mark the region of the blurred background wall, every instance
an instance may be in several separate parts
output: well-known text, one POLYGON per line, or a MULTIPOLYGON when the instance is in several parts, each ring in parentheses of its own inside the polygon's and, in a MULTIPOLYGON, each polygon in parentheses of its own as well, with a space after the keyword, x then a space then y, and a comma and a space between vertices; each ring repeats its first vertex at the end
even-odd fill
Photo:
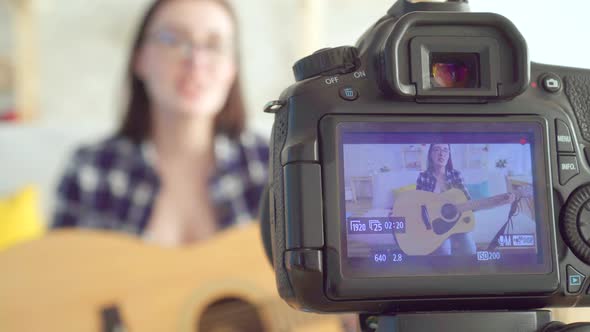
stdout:
MULTIPOLYGON (((8 6, 25 8, 28 13, 27 28, 32 37, 25 48, 35 61, 27 60, 34 75, 34 85, 30 87, 38 97, 31 118, 23 121, 0 123, 0 196, 8 194, 29 183, 37 185, 42 191, 41 207, 47 216, 52 207, 54 189, 64 164, 73 148, 84 142, 91 142, 111 132, 118 121, 124 93, 123 69, 127 61, 127 54, 138 20, 150 0, 110 0, 90 1, 68 0, 0 0, 0 51, 14 47, 8 6)), ((242 33, 244 86, 250 118, 250 126, 268 137, 272 123, 272 116, 262 113, 262 107, 266 101, 276 98, 292 81, 291 65, 299 58, 318 48, 354 43, 359 35, 391 6, 393 0, 253 0, 243 1, 233 0, 241 23, 242 33)), ((470 0, 472 11, 488 11, 502 14, 514 22, 528 41, 532 59, 541 62, 590 68, 590 46, 583 36, 588 32, 587 19, 590 3, 585 0, 556 1, 542 0, 470 0)))

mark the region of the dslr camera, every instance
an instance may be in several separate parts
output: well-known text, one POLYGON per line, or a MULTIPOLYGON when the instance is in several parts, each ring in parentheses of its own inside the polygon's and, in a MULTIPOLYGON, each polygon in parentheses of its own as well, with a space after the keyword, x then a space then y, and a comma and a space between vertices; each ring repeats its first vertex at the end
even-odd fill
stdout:
POLYGON ((394 313, 475 310, 526 310, 548 307, 590 306, 590 70, 530 63, 525 40, 513 23, 498 14, 469 12, 467 1, 451 1, 444 3, 412 3, 400 0, 360 38, 356 46, 323 49, 298 61, 293 67, 296 81, 264 109, 275 116, 272 134, 267 229, 279 293, 291 306, 308 311, 325 312, 394 313))

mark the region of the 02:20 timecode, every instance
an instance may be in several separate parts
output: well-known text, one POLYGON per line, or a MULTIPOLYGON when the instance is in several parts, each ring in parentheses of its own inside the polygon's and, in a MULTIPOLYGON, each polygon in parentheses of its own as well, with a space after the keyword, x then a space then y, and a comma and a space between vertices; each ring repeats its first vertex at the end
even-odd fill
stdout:
POLYGON ((405 228, 405 222, 403 221, 386 221, 384 224, 384 228, 387 230, 404 230, 405 228))

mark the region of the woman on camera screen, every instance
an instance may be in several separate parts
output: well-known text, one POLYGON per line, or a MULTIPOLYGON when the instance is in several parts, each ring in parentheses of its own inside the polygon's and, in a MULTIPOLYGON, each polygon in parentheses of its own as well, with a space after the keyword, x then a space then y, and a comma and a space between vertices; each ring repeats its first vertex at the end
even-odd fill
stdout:
MULTIPOLYGON (((437 193, 442 193, 453 188, 459 189, 464 193, 467 200, 471 198, 465 184, 460 172, 452 166, 451 144, 431 144, 428 151, 427 158, 427 169, 419 174, 416 185, 417 190, 432 192, 437 193)), ((472 255, 476 253, 476 245, 470 233, 462 233, 452 235, 436 250, 431 255, 452 255, 450 254, 472 255)))

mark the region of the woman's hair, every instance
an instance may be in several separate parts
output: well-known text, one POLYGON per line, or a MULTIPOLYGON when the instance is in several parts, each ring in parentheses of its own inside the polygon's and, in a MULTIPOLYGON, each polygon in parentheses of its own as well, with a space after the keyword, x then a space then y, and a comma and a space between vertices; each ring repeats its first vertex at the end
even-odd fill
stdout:
MULTIPOLYGON (((150 108, 151 104, 144 84, 135 73, 134 66, 139 51, 146 38, 147 28, 157 12, 164 4, 175 0, 156 0, 148 9, 140 24, 131 52, 126 74, 129 91, 128 102, 122 123, 117 134, 131 140, 135 143, 139 143, 149 137, 152 124, 152 117, 150 108)), ((223 133, 232 138, 238 137, 244 129, 245 123, 245 109, 241 89, 239 73, 230 89, 225 105, 215 117, 215 133, 223 133)), ((235 13, 232 8, 226 0, 194 0, 198 1, 211 1, 220 4, 227 12, 233 20, 235 29, 235 45, 239 45, 238 35, 237 20, 235 13)), ((235 52, 236 61, 239 61, 239 53, 235 52)))
MULTIPOLYGON (((435 145, 444 145, 442 144, 431 144, 428 151, 427 168, 427 170, 432 171, 434 171, 434 166, 431 160, 431 154, 432 150, 435 145)), ((448 145, 449 151, 449 156, 445 170, 447 171, 451 171, 454 169, 452 159, 451 147, 450 144, 445 144, 448 145)))

